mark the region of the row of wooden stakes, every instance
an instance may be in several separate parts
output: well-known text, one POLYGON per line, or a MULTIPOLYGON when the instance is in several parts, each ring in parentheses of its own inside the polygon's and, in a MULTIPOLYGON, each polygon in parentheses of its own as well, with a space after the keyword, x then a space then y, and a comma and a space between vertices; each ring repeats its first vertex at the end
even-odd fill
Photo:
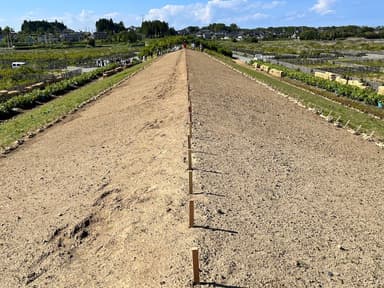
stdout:
MULTIPOLYGON (((187 138, 188 158, 188 176, 189 182, 188 187, 189 195, 193 195, 193 178, 192 155, 192 103, 189 97, 188 106, 188 119, 189 129, 187 138)), ((192 255, 193 277, 193 284, 199 284, 200 282, 199 254, 198 248, 192 248, 192 255)), ((188 207, 189 213, 189 228, 192 228, 194 225, 194 211, 195 209, 194 200, 190 199, 188 207)))

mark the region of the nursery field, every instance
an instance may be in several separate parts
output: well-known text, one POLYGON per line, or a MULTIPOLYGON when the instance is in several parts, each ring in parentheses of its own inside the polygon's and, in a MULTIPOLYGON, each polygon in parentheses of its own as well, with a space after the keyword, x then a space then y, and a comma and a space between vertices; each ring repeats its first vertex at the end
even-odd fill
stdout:
POLYGON ((273 55, 278 61, 282 61, 297 65, 301 65, 310 69, 319 69, 339 74, 345 77, 352 77, 369 81, 384 82, 384 71, 382 67, 384 66, 384 41, 380 40, 371 40, 370 39, 352 39, 332 41, 303 41, 294 39, 290 40, 260 41, 257 43, 248 43, 243 41, 234 43, 229 41, 219 41, 220 45, 235 51, 240 51, 248 53, 252 55, 258 54, 269 55, 273 55))
POLYGON ((64 69, 69 66, 84 67, 96 67, 96 59, 107 59, 111 60, 120 59, 126 59, 134 56, 138 49, 125 45, 112 45, 99 47, 55 49, 34 49, 26 50, 0 49, 0 90, 10 90, 48 79, 54 74, 60 73, 64 69), (12 62, 25 62, 25 65, 18 69, 11 69, 12 62))
POLYGON ((379 180, 384 167, 384 152, 376 145, 335 126, 265 86, 238 73, 200 52, 185 50, 165 55, 109 93, 0 158, 0 211, 0 287, 193 287, 191 249, 198 248, 200 264, 200 285, 204 287, 378 287, 384 285, 383 236, 384 191, 379 180), (187 162, 191 164, 193 190, 189 193, 187 162), (194 222, 189 229, 191 207, 187 204, 194 200, 194 222), (192 136, 189 162, 187 135, 190 131, 192 136), (188 129, 188 111, 192 111, 192 130, 188 129), (188 109, 188 98, 193 108, 188 109))

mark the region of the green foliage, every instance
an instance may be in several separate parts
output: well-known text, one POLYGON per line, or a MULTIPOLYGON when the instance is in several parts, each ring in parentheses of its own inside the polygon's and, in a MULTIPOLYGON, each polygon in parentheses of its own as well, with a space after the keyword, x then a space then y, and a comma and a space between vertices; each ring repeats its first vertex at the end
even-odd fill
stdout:
POLYGON ((96 31, 99 32, 106 32, 112 34, 121 32, 126 30, 126 29, 123 22, 115 23, 114 23, 112 19, 107 20, 109 19, 101 18, 103 19, 99 19, 96 23, 96 31))
POLYGON ((146 46, 142 49, 139 55, 142 56, 151 56, 156 55, 156 53, 164 50, 171 49, 175 46, 180 45, 184 42, 189 40, 188 39, 187 37, 179 36, 169 36, 171 37, 167 37, 159 39, 153 39, 147 42, 146 46))
POLYGON ((301 40, 318 40, 320 37, 319 32, 315 29, 309 29, 300 33, 299 36, 301 40))
POLYGON ((169 28, 169 27, 168 23, 162 21, 156 20, 154 21, 144 21, 142 22, 141 31, 147 38, 158 38, 168 36, 176 35, 176 31, 172 28, 169 28))
POLYGON ((9 50, 3 53, 0 53, 0 67, 9 68, 13 61, 18 61, 27 62, 27 65, 32 67, 36 70, 59 69, 66 68, 67 66, 94 65, 96 59, 100 58, 105 59, 116 57, 117 58, 128 57, 132 57, 135 51, 140 50, 137 48, 133 49, 129 46, 125 45, 114 45, 112 46, 105 46, 93 48, 84 48, 56 49, 41 49, 19 50, 9 50))
POLYGON ((41 34, 46 33, 56 33, 61 32, 67 29, 67 26, 62 23, 58 22, 57 20, 53 22, 49 22, 44 20, 40 21, 30 21, 24 20, 24 21, 21 27, 21 32, 24 33, 34 34, 35 33, 41 34))
POLYGON ((91 47, 95 47, 96 46, 96 42, 94 38, 89 38, 87 42, 87 46, 88 45, 91 47))
POLYGON ((56 96, 61 95, 67 92, 78 88, 103 75, 103 72, 114 68, 117 66, 113 63, 112 65, 105 67, 100 68, 91 72, 87 73, 49 85, 45 88, 43 90, 37 89, 23 95, 16 96, 3 103, 0 104, 0 119, 7 119, 11 117, 16 113, 12 109, 17 108, 27 109, 32 108, 37 105, 37 102, 45 102, 51 99, 54 95, 56 96))
MULTIPOLYGON (((11 90, 16 88, 19 86, 24 86, 41 81, 42 78, 48 77, 48 73, 43 71, 39 69, 35 69, 29 66, 23 66, 15 70, 11 68, 4 69, 0 69, 0 90, 11 90)), ((0 100, 1 103, 1 97, 0 100)))
POLYGON ((232 57, 232 50, 222 45, 215 41, 211 41, 207 40, 198 39, 196 40, 197 44, 202 44, 204 48, 217 52, 225 56, 232 57))
POLYGON ((222 23, 211 23, 213 24, 209 24, 207 27, 203 27, 203 29, 207 29, 213 32, 236 32, 240 30, 240 29, 237 24, 233 23, 228 26, 226 24, 222 23))
POLYGON ((342 84, 335 81, 333 81, 316 77, 314 75, 291 69, 287 68, 284 66, 257 61, 257 62, 261 64, 265 64, 273 68, 284 71, 286 77, 296 80, 300 81, 308 85, 323 89, 336 94, 336 95, 346 97, 356 101, 360 101, 370 105, 377 105, 379 101, 384 101, 384 96, 378 94, 372 89, 363 89, 349 85, 342 84))

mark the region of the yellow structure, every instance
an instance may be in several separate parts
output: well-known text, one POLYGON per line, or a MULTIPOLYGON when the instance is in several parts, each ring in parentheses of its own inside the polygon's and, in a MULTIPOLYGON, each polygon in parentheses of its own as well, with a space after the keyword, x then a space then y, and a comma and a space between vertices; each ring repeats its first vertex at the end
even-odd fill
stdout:
POLYGON ((378 92, 376 92, 380 95, 384 95, 384 86, 379 86, 378 88, 378 92))
POLYGON ((271 69, 269 70, 269 74, 270 74, 276 77, 282 78, 284 75, 283 71, 275 69, 271 69))
POLYGON ((349 85, 360 88, 361 89, 367 89, 368 87, 363 83, 359 80, 349 80, 348 82, 348 86, 349 85))
POLYGON ((348 80, 343 78, 339 76, 337 76, 335 81, 341 84, 347 85, 348 84, 348 80))

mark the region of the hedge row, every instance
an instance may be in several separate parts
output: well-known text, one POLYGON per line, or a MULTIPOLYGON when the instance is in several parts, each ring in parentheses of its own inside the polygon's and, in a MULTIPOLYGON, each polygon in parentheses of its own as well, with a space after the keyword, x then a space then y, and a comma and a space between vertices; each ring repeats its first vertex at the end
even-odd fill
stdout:
POLYGON ((375 90, 371 89, 372 88, 363 89, 349 85, 338 83, 338 82, 320 78, 313 75, 309 74, 299 71, 287 68, 283 66, 264 62, 260 61, 254 61, 258 63, 267 65, 273 68, 276 68, 283 71, 286 77, 303 82, 303 83, 329 91, 334 93, 339 96, 344 96, 357 101, 361 101, 367 104, 373 105, 377 105, 379 101, 384 102, 384 96, 377 94, 375 90))
POLYGON ((46 102, 50 100, 55 96, 63 95, 68 92, 86 84, 97 78, 101 77, 105 71, 115 68, 118 65, 113 64, 106 67, 99 68, 93 71, 79 75, 70 79, 63 80, 59 82, 51 84, 47 86, 42 90, 36 89, 28 93, 22 95, 16 96, 10 99, 5 102, 0 104, 0 119, 3 120, 11 118, 13 115, 17 114, 16 108, 27 109, 32 108, 39 104, 39 102, 46 102))

